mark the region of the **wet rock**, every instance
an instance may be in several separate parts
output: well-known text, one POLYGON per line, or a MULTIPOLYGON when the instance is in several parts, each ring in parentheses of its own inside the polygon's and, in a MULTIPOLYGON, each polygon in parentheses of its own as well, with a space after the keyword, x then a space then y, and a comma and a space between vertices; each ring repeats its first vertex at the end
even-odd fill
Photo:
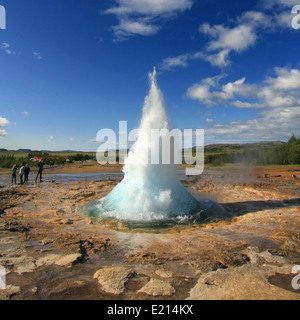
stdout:
POLYGON ((62 255, 54 254, 51 254, 44 256, 38 259, 37 259, 36 263, 37 267, 43 266, 47 266, 55 263, 61 256, 62 255))
POLYGON ((70 267, 73 265, 82 261, 82 255, 79 253, 75 253, 66 255, 54 254, 50 254, 46 256, 39 258, 36 262, 37 267, 43 266, 47 266, 53 264, 55 264, 64 267, 70 267))
POLYGON ((28 262, 24 262, 18 265, 17 265, 15 270, 18 274, 23 275, 21 274, 33 272, 36 268, 37 267, 34 261, 26 261, 28 262))
POLYGON ((0 292, 0 300, 7 300, 11 299, 11 297, 15 295, 20 293, 21 291, 20 287, 18 286, 11 285, 7 285, 5 289, 1 289, 0 292))
POLYGON ((70 219, 62 219, 60 222, 60 224, 67 224, 65 225, 73 224, 73 221, 70 219))
POLYGON ((145 264, 150 263, 158 265, 163 264, 166 259, 164 259, 157 257, 155 253, 146 251, 142 251, 144 252, 139 252, 131 254, 128 256, 127 261, 130 263, 136 263, 145 264))
POLYGON ((289 264, 293 264, 295 265, 299 264, 300 258, 300 254, 296 252, 279 249, 269 249, 268 252, 269 252, 274 256, 284 257, 288 262, 289 264))
POLYGON ((30 291, 31 293, 35 295, 36 293, 37 295, 38 289, 37 287, 33 287, 30 291))
POLYGON ((49 292, 50 295, 59 295, 64 293, 67 292, 72 289, 76 289, 84 287, 87 284, 83 281, 78 281, 74 280, 76 281, 65 281, 61 283, 60 283, 49 292))
POLYGON ((293 240, 289 239, 285 241, 282 247, 284 249, 290 251, 292 251, 300 253, 300 241, 298 240, 293 240))
POLYGON ((300 240, 300 233, 298 233, 294 235, 292 237, 293 240, 300 240))
POLYGON ((175 289, 167 282, 157 279, 152 278, 146 285, 136 292, 138 293, 142 293, 146 294, 150 296, 171 296, 174 292, 175 294, 175 289))
POLYGON ((49 244, 53 243, 53 240, 49 239, 45 239, 41 240, 41 243, 43 246, 49 244))
POLYGON ((268 251, 265 251, 261 253, 260 256, 261 257, 265 260, 265 263, 281 265, 287 264, 288 263, 287 259, 281 256, 274 255, 268 251))
POLYGON ((225 266, 220 262, 207 258, 201 258, 193 261, 187 262, 189 263, 184 262, 183 264, 187 264, 193 271, 195 274, 196 275, 201 275, 211 271, 215 271, 220 268, 228 268, 225 266))
POLYGON ((59 246, 63 247, 67 247, 73 250, 76 250, 81 253, 84 257, 91 254, 95 254, 98 252, 104 252, 108 250, 112 245, 110 238, 102 237, 101 236, 97 237, 82 238, 80 234, 69 232, 67 232, 60 235, 55 241, 59 246))
POLYGON ((74 253, 69 255, 61 256, 55 263, 56 265, 69 267, 77 263, 82 262, 82 255, 79 253, 74 253))
POLYGON ((12 232, 27 232, 29 229, 29 227, 21 224, 20 222, 14 221, 6 221, 5 230, 12 232))
POLYGON ((250 260, 248 256, 244 253, 240 251, 232 250, 226 250, 221 252, 215 256, 215 260, 219 262, 224 266, 229 267, 240 266, 245 264, 249 262, 250 260))
POLYGON ((102 290, 108 293, 118 295, 124 292, 125 288, 124 286, 127 281, 135 276, 134 270, 130 267, 124 266, 119 266, 113 265, 111 266, 105 266, 100 269, 94 274, 93 278, 97 280, 100 285, 102 290))
POLYGON ((265 264, 265 263, 269 264, 280 265, 284 265, 290 263, 291 261, 283 251, 273 250, 260 251, 258 247, 250 247, 245 250, 245 252, 250 259, 251 264, 265 264))
POLYGON ((161 278, 171 278, 173 277, 173 273, 170 271, 163 269, 159 269, 155 271, 155 275, 159 276, 161 278))
POLYGON ((80 240, 79 245, 79 252, 80 252, 84 255, 95 254, 99 252, 104 252, 108 250, 108 249, 111 245, 110 241, 112 241, 108 238, 104 239, 98 239, 90 238, 88 239, 80 240))
POLYGON ((36 268, 36 264, 35 263, 34 258, 25 255, 23 256, 19 256, 16 252, 15 256, 10 256, 6 255, 5 257, 1 257, 0 260, 0 265, 4 266, 7 270, 13 271, 19 274, 22 274, 27 272, 31 272, 36 268))
POLYGON ((21 291, 21 290, 19 286, 7 285, 5 288, 0 290, 0 300, 10 300, 12 296, 13 296, 20 293, 21 291))
POLYGON ((291 270, 292 266, 286 266, 284 269, 279 267, 271 266, 261 266, 250 264, 240 267, 224 269, 220 269, 214 272, 211 272, 200 277, 195 287, 190 290, 189 299, 192 300, 299 300, 300 298, 298 294, 283 289, 272 285, 268 282, 268 278, 278 272, 288 272, 289 268, 291 270))
POLYGON ((59 216, 63 216, 65 213, 65 211, 61 209, 55 211, 55 215, 59 216))
POLYGON ((265 259, 260 255, 260 249, 257 247, 248 247, 245 252, 249 258, 250 259, 250 263, 255 264, 263 264, 265 263, 265 259))

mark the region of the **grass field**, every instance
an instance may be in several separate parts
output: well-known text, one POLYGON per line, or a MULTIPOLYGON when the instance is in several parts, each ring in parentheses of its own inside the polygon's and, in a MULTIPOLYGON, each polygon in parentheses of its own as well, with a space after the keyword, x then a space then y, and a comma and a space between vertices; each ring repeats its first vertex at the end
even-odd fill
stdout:
POLYGON ((43 157, 45 164, 49 164, 53 160, 56 165, 67 159, 74 160, 85 160, 95 158, 96 154, 89 152, 45 152, 37 153, 39 152, 19 151, 6 151, 0 150, 0 169, 1 171, 9 169, 15 164, 19 167, 23 162, 28 163, 32 166, 36 166, 38 162, 30 162, 30 158, 35 156, 39 156, 43 157), (79 157, 84 157, 88 157, 82 159, 79 157))
MULTIPOLYGON (((71 156, 77 154, 77 153, 85 155, 94 156, 94 158, 96 154, 91 152, 46 152, 48 153, 52 156, 71 156)), ((0 151, 0 158, 3 154, 3 156, 13 155, 17 158, 27 157, 29 153, 30 152, 18 151, 0 151)))

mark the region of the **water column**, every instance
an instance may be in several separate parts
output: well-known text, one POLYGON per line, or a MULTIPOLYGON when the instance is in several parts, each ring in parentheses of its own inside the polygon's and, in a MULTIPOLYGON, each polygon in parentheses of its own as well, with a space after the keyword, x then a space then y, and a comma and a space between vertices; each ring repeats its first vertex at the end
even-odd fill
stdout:
POLYGON ((130 221, 148 221, 168 219, 167 218, 187 215, 194 211, 198 208, 199 203, 183 186, 180 182, 178 174, 178 167, 175 163, 165 164, 161 161, 156 164, 151 163, 151 159, 156 159, 160 157, 162 145, 161 140, 151 139, 151 133, 156 129, 169 131, 168 119, 165 110, 162 93, 157 85, 155 68, 153 72, 150 76, 150 91, 145 100, 139 129, 141 133, 129 152, 124 165, 124 179, 104 198, 100 199, 97 205, 99 213, 102 217, 107 217, 130 221))

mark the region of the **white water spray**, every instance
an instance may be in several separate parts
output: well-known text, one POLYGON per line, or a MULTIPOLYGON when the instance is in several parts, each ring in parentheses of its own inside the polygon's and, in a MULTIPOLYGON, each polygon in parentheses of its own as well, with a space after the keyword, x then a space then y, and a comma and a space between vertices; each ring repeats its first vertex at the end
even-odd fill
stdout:
POLYGON ((151 139, 151 131, 154 129, 165 129, 169 131, 168 121, 163 102, 163 96, 157 85, 156 78, 156 72, 154 68, 153 74, 150 74, 151 86, 150 91, 144 102, 142 118, 140 125, 140 131, 144 133, 138 137, 125 160, 124 170, 124 179, 115 187, 111 193, 104 198, 99 200, 97 207, 101 216, 119 219, 129 221, 154 221, 167 219, 173 217, 184 216, 189 214, 199 208, 199 202, 181 185, 178 175, 178 167, 174 163, 168 164, 151 164, 150 158, 150 154, 154 152, 160 153, 162 148, 160 141, 151 139))

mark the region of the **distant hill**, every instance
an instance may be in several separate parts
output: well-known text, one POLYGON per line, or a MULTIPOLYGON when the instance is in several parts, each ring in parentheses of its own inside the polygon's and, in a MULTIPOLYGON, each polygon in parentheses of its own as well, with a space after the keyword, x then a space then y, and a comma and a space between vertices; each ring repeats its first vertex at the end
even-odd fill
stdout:
MULTIPOLYGON (((281 165, 300 164, 300 139, 296 139, 294 135, 287 142, 275 141, 264 141, 255 143, 235 144, 216 144, 208 145, 204 147, 205 164, 211 164, 215 166, 219 166, 226 163, 238 163, 260 165, 272 165, 276 164, 281 165)), ((195 146, 192 150, 194 155, 196 154, 196 149, 195 146)))
MULTIPOLYGON (((271 148, 282 145, 286 144, 285 142, 277 141, 264 141, 262 142, 251 143, 237 144, 214 144, 208 145, 204 147, 206 155, 207 154, 233 153, 237 152, 239 153, 246 150, 258 150, 271 148)), ((56 151, 44 150, 36 150, 26 149, 10 150, 2 148, 1 147, 0 151, 5 152, 28 152, 39 153, 97 153, 94 151, 89 151, 67 150, 60 150, 56 151)), ((117 149, 116 152, 124 152, 127 150, 121 150, 117 149)), ((192 147, 194 153, 197 147, 192 147)), ((128 148, 127 152, 130 150, 128 148)))
MULTIPOLYGON (((214 144, 208 145, 204 147, 205 151, 205 153, 229 153, 240 152, 244 150, 248 150, 255 149, 255 150, 272 148, 277 146, 286 144, 285 142, 277 141, 264 141, 262 142, 253 143, 237 144, 214 144)), ((193 151, 195 151, 195 148, 193 148, 193 151)))

